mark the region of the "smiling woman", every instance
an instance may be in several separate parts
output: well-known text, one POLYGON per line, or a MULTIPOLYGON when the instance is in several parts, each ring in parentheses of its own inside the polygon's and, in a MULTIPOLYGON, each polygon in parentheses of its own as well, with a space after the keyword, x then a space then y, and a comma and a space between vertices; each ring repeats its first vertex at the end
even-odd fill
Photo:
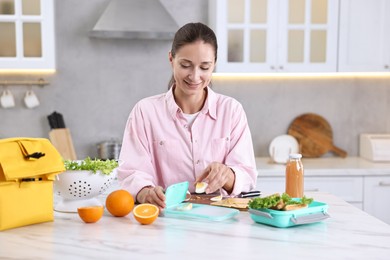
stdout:
POLYGON ((166 207, 164 189, 173 184, 186 181, 191 183, 188 191, 195 192, 195 183, 202 182, 208 183, 205 193, 211 193, 221 190, 224 194, 237 195, 244 191, 249 191, 255 187, 257 174, 251 136, 246 116, 241 104, 236 100, 230 97, 215 93, 210 87, 210 82, 217 58, 217 40, 213 31, 207 26, 201 23, 189 23, 180 28, 175 35, 169 57, 173 75, 168 92, 141 100, 134 107, 129 117, 124 135, 119 159, 124 162, 118 169, 118 176, 123 188, 131 192, 138 203, 155 203, 161 210, 166 207))
MULTIPOLYGON (((216 37, 213 31, 206 26, 200 23, 191 25, 194 28, 190 28, 190 26, 184 26, 178 30, 175 36, 169 56, 170 61, 173 69, 173 75, 169 83, 169 87, 176 83, 175 71, 175 67, 173 62, 175 59, 184 69, 189 69, 194 61, 198 59, 201 65, 200 69, 204 71, 208 71, 210 74, 213 71, 217 60, 217 56, 218 46, 216 37), (193 51, 199 51, 199 57, 192 57, 196 59, 192 61, 191 57, 185 57, 188 55, 193 56, 197 52, 192 52, 193 51), (180 48, 183 57, 179 57, 177 60, 175 58, 177 53, 180 48), (186 52, 182 50, 182 47, 186 47, 187 45, 186 52), (188 49, 194 49, 190 53, 188 49)), ((207 74, 210 84, 211 75, 207 74)))

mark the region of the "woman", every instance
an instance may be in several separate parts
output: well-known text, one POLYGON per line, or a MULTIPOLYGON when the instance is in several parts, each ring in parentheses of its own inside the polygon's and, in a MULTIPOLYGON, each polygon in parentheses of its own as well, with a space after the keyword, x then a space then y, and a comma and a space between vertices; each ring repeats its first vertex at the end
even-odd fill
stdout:
POLYGON ((120 158, 124 163, 118 168, 118 178, 123 189, 128 190, 136 199, 137 203, 153 203, 161 209, 165 209, 165 200, 164 189, 172 184, 186 181, 190 181, 190 192, 194 191, 195 183, 202 181, 208 183, 206 194, 221 190, 224 194, 233 196, 245 191, 249 191, 255 187, 257 175, 251 136, 245 113, 240 103, 232 98, 215 93, 209 86, 214 68, 217 60, 217 41, 214 32, 204 24, 198 23, 189 23, 180 28, 175 35, 169 57, 173 73, 169 89, 167 93, 143 99, 136 104, 130 114, 125 130, 121 150, 120 158))

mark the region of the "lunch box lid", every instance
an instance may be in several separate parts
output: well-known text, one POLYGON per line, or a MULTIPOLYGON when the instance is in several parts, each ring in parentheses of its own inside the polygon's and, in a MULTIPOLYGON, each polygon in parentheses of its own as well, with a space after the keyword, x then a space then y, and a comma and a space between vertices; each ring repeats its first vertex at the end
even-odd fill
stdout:
POLYGON ((176 206, 183 202, 186 198, 187 190, 188 192, 189 182, 187 181, 185 182, 177 183, 169 186, 166 190, 165 192, 166 200, 166 207, 169 208, 176 206))

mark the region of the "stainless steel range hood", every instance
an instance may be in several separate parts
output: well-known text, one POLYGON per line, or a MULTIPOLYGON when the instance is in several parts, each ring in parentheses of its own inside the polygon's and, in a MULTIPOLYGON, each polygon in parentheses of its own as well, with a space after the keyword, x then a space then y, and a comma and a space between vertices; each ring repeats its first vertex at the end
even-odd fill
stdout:
POLYGON ((172 40, 178 28, 176 23, 159 0, 111 0, 103 13, 92 30, 88 35, 92 37, 105 38, 141 39, 168 40, 172 40))

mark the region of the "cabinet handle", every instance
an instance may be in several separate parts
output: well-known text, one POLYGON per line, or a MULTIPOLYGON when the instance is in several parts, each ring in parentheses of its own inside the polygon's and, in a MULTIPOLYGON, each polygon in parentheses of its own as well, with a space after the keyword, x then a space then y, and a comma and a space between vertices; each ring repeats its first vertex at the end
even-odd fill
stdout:
POLYGON ((273 70, 276 68, 273 66, 270 67, 272 71, 273 70))
POLYGON ((279 69, 282 70, 285 68, 282 66, 280 66, 279 69))
POLYGON ((379 186, 390 186, 390 183, 384 181, 380 181, 379 184, 379 186))
POLYGON ((315 189, 303 190, 306 192, 316 192, 321 191, 317 188, 313 188, 315 189))
POLYGON ((389 69, 389 65, 385 65, 384 67, 385 69, 389 69))

